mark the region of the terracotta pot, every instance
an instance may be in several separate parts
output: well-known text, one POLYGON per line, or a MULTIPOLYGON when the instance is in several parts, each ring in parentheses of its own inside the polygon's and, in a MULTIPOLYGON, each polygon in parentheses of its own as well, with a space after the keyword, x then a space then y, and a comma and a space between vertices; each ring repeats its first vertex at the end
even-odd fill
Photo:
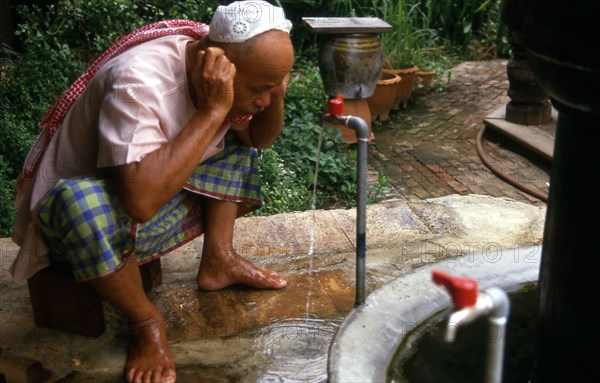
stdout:
POLYGON ((429 92, 431 84, 432 79, 435 74, 435 70, 431 70, 433 71, 418 71, 416 75, 417 75, 417 79, 418 85, 417 89, 414 91, 418 94, 424 94, 428 92, 429 92))
POLYGON ((398 88, 395 101, 392 107, 392 110, 398 110, 402 108, 406 108, 410 97, 412 95, 416 79, 416 74, 419 70, 418 66, 415 65, 409 68, 393 69, 385 69, 382 71, 393 73, 401 77, 402 79, 398 88))
MULTIPOLYGON (((366 99, 353 100, 351 99, 344 99, 344 115, 351 115, 363 118, 369 127, 369 136, 368 141, 371 141, 375 138, 371 129, 372 121, 370 110, 366 99)), ((329 125, 333 125, 334 130, 338 128, 341 132, 341 138, 348 144, 352 144, 357 143, 357 140, 355 131, 343 125, 339 125, 327 123, 323 123, 323 128, 329 125)), ((324 114, 328 113, 328 108, 326 107, 323 112, 324 114)))
POLYGON ((377 85, 373 95, 367 99, 373 122, 377 118, 381 121, 385 121, 389 119, 389 113, 395 101, 397 91, 399 84, 401 81, 401 77, 395 74, 387 72, 382 72, 381 79, 377 81, 377 85))

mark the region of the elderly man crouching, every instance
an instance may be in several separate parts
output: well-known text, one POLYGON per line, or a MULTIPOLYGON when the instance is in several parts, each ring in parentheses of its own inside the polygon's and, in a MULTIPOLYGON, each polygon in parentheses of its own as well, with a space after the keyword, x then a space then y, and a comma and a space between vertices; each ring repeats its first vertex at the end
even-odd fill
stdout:
POLYGON ((260 269, 238 255, 233 248, 234 220, 261 204, 255 149, 270 146, 281 131, 283 123, 283 99, 295 55, 289 36, 291 24, 285 17, 282 9, 261 1, 247 1, 218 7, 209 28, 202 24, 179 20, 157 23, 130 34, 110 49, 58 100, 42 122, 42 134, 31 153, 19 183, 17 200, 18 212, 13 238, 21 247, 11 271, 16 279, 26 279, 53 261, 70 263, 76 280, 87 282, 127 316, 133 340, 124 374, 129 382, 154 382, 175 381, 175 362, 169 350, 163 318, 143 291, 139 267, 204 233, 204 246, 197 276, 199 289, 216 290, 235 284, 244 284, 259 288, 283 288, 287 282, 273 272, 260 269))

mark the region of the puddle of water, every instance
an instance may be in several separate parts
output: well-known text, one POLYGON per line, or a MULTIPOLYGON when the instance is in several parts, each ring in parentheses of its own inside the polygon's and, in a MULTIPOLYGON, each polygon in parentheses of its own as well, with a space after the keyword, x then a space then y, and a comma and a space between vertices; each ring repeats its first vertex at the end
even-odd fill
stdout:
POLYGON ((300 318, 294 319, 279 319, 262 328, 257 335, 255 345, 259 350, 264 360, 260 368, 261 372, 257 382, 262 383, 319 383, 327 381, 327 361, 329 346, 341 320, 327 320, 300 318))

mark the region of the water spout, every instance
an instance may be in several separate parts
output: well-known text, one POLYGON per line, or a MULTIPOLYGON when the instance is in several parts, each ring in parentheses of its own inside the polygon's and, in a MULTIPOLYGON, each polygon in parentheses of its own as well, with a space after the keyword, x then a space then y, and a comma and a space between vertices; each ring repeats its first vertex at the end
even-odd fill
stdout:
POLYGON ((343 97, 339 96, 336 98, 332 98, 329 102, 329 113, 324 115, 322 118, 324 122, 345 126, 355 131, 358 140, 357 171, 357 216, 356 239, 356 290, 355 307, 361 306, 365 300, 366 247, 366 206, 367 198, 366 177, 368 148, 369 128, 365 120, 359 117, 343 114, 343 97))
POLYGON ((458 328, 480 317, 487 317, 489 333, 487 343, 485 383, 500 383, 502 379, 502 368, 503 368, 506 325, 510 310, 510 304, 507 294, 501 289, 493 287, 479 293, 477 282, 470 278, 457 277, 438 271, 433 271, 433 278, 434 282, 445 286, 451 295, 454 306, 443 329, 443 339, 447 342, 453 342, 456 338, 456 333, 458 328))

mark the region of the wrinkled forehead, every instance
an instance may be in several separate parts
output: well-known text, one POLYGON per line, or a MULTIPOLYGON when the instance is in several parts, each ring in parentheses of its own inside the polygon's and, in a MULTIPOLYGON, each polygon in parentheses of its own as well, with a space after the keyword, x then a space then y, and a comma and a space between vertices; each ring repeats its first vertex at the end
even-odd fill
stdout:
POLYGON ((279 78, 284 76, 291 70, 294 60, 294 52, 293 47, 288 35, 279 31, 269 31, 253 39, 252 44, 242 49, 239 47, 232 47, 236 52, 232 55, 232 59, 238 71, 244 73, 262 78, 279 78))
POLYGON ((274 55, 293 55, 293 48, 291 40, 289 36, 286 32, 275 30, 269 30, 243 42, 235 43, 226 43, 213 40, 209 35, 207 38, 207 46, 214 46, 222 48, 230 59, 237 60, 236 64, 240 64, 252 56, 258 56, 262 57, 266 55, 270 58, 274 55))

